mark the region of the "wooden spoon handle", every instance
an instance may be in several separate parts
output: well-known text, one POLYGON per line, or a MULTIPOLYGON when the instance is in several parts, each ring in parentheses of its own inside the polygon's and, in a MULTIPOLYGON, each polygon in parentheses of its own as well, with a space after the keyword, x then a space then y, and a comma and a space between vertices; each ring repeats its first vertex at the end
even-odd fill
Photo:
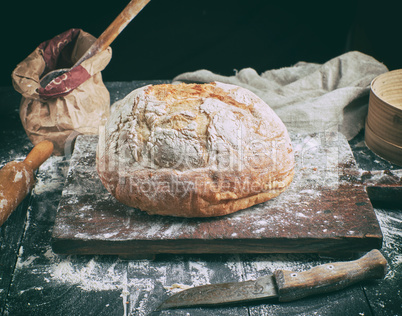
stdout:
POLYGON ((83 56, 76 62, 74 66, 81 64, 81 63, 97 53, 102 51, 106 49, 123 30, 140 11, 146 6, 150 0, 131 0, 130 2, 116 18, 91 46, 83 56))
POLYGON ((27 156, 24 161, 24 164, 31 168, 32 170, 36 170, 40 165, 50 157, 53 151, 54 147, 52 142, 46 140, 37 144, 31 151, 27 156))

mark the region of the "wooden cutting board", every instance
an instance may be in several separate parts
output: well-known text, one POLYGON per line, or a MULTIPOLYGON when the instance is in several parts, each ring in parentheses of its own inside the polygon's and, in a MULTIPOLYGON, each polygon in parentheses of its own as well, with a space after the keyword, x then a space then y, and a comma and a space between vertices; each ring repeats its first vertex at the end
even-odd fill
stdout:
POLYGON ((180 218, 149 215, 137 209, 128 207, 120 203, 108 193, 99 180, 95 167, 95 152, 98 140, 96 136, 78 136, 53 229, 52 247, 56 253, 67 254, 115 254, 123 257, 152 255, 162 253, 184 254, 195 253, 336 253, 365 251, 375 248, 380 248, 382 244, 382 232, 364 186, 360 182, 354 180, 359 173, 348 142, 340 133, 326 133, 328 134, 291 135, 296 161, 296 174, 291 186, 277 198, 227 216, 214 218, 180 218))

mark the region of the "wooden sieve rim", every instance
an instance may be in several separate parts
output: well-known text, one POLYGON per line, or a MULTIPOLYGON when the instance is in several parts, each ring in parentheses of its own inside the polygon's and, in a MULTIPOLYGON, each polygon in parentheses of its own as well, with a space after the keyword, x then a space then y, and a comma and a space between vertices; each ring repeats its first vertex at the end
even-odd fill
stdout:
POLYGON ((367 118, 367 122, 373 132, 387 142, 397 146, 402 146, 402 69, 399 70, 388 72, 378 76, 372 80, 370 93, 368 113, 367 118), (396 101, 396 105, 389 102, 390 101, 396 101))
POLYGON ((395 75, 400 76, 400 85, 398 90, 400 90, 401 92, 401 96, 402 98, 402 69, 397 69, 399 70, 395 70, 384 73, 378 76, 372 80, 370 85, 371 89, 370 89, 372 94, 373 93, 381 102, 395 110, 397 113, 402 115, 402 101, 401 104, 395 105, 385 100, 382 96, 378 95, 378 91, 376 91, 378 83, 380 80, 384 80, 386 78, 391 78, 395 75))

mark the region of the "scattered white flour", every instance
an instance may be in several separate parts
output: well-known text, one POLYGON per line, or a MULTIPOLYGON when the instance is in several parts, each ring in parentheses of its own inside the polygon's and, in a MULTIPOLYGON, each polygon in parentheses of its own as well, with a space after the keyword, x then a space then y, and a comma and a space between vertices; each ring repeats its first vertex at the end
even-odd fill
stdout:
POLYGON ((57 256, 53 251, 51 247, 49 246, 46 252, 43 254, 50 262, 54 262, 56 260, 57 256))
POLYGON ((29 256, 26 260, 22 261, 20 257, 18 259, 16 264, 16 268, 20 269, 25 267, 31 265, 35 259, 40 258, 37 256, 29 256))
POLYGON ((170 225, 168 229, 167 229, 163 232, 163 236, 168 237, 173 235, 171 234, 177 235, 177 233, 181 231, 184 223, 182 222, 177 222, 179 223, 174 223, 170 225))
POLYGON ((394 262, 397 266, 398 265, 402 264, 402 254, 399 254, 395 256, 394 258, 394 262))
POLYGON ((154 264, 154 262, 147 260, 142 260, 124 261, 117 259, 112 262, 106 262, 96 256, 90 259, 85 265, 75 263, 75 256, 60 257, 51 252, 49 248, 44 254, 50 261, 49 278, 54 281, 71 285, 75 285, 79 288, 85 291, 120 291, 124 311, 124 315, 134 315, 143 316, 147 315, 147 306, 149 298, 152 294, 156 286, 161 286, 171 294, 191 287, 210 283, 210 276, 213 271, 206 266, 207 262, 193 261, 188 262, 191 280, 190 284, 186 284, 180 283, 185 270, 182 262, 177 262, 177 265, 170 266, 154 264), (179 282, 167 284, 168 269, 173 274, 171 278, 179 282), (135 277, 130 277, 130 275, 135 275, 135 277))
POLYGON ((81 266, 74 265, 68 258, 51 266, 51 271, 50 276, 54 279, 63 283, 74 284, 86 291, 100 291, 115 290, 117 287, 123 290, 123 286, 127 286, 124 281, 124 277, 120 272, 115 270, 116 262, 110 266, 110 268, 105 271, 101 271, 101 266, 95 262, 93 257, 85 266, 81 266))
POLYGON ((108 239, 113 237, 119 234, 119 232, 115 232, 111 233, 105 233, 103 234, 104 238, 108 239))
POLYGON ((379 209, 375 209, 378 221, 379 221, 383 235, 383 243, 384 245, 383 250, 386 252, 389 259, 388 262, 388 269, 386 274, 385 279, 392 279, 395 275, 396 271, 400 271, 402 264, 402 255, 400 254, 402 250, 401 242, 402 238, 402 231, 401 227, 402 219, 402 215, 400 212, 396 213, 389 212, 379 209))
POLYGON ((152 225, 150 225, 148 230, 147 230, 145 234, 147 237, 151 237, 153 236, 162 229, 164 225, 160 222, 154 222, 156 223, 152 223, 152 225))
POLYGON ((41 291, 43 290, 43 287, 33 287, 23 290, 19 291, 19 293, 20 295, 24 293, 25 292, 32 290, 41 291))
POLYGON ((58 156, 51 156, 39 167, 35 185, 33 191, 34 195, 39 195, 44 193, 56 191, 61 190, 65 181, 65 178, 60 176, 59 171, 57 171, 58 166, 60 166, 65 158, 58 156))
POLYGON ((265 227, 261 227, 261 228, 254 230, 253 233, 258 234, 259 234, 265 231, 267 229, 265 227))
POLYGON ((13 182, 17 182, 23 178, 23 174, 22 171, 17 171, 14 178, 13 182))
POLYGON ((188 285, 175 283, 169 286, 164 286, 164 289, 168 291, 170 294, 174 294, 187 289, 193 287, 188 285))
POLYGON ((303 217, 306 218, 308 217, 304 214, 300 212, 299 212, 295 214, 299 217, 303 217))
POLYGON ((194 286, 198 286, 206 284, 210 284, 210 275, 212 271, 207 267, 207 263, 202 261, 190 261, 189 264, 190 273, 191 277, 192 285, 194 286))
POLYGON ((241 276, 241 279, 238 281, 243 281, 244 273, 245 275, 244 269, 240 261, 239 256, 233 256, 232 258, 228 259, 229 260, 225 263, 225 267, 226 267, 230 270, 233 275, 241 276))
POLYGON ((80 210, 81 211, 91 210, 94 208, 90 205, 85 205, 81 207, 80 210))
POLYGON ((8 202, 8 200, 6 199, 1 199, 0 202, 0 208, 3 208, 7 206, 8 202))
POLYGON ((122 278, 126 280, 126 282, 124 282, 122 292, 120 296, 121 298, 122 296, 123 311, 124 311, 123 315, 126 316, 127 314, 127 304, 129 303, 127 299, 129 297, 130 293, 127 289, 127 271, 122 278))
MULTIPOLYGON (((24 237, 29 227, 31 222, 30 217, 31 217, 32 205, 29 205, 27 209, 26 220, 24 230, 23 236, 24 234, 24 237)), ((21 245, 20 250, 21 252, 23 248, 23 247, 21 245)))

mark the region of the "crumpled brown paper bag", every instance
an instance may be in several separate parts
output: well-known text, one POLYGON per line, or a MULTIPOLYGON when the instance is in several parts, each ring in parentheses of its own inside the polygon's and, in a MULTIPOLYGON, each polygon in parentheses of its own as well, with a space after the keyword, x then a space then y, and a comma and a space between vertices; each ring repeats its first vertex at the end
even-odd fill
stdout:
POLYGON ((62 68, 71 67, 86 51, 96 39, 91 35, 79 29, 71 29, 48 41, 41 43, 27 58, 17 65, 12 74, 12 82, 15 90, 22 95, 20 107, 20 117, 24 128, 28 136, 34 145, 45 139, 54 142, 54 155, 63 155, 78 134, 97 134, 99 126, 104 125, 110 113, 110 98, 109 93, 102 80, 101 72, 107 65, 111 58, 111 48, 99 53, 85 61, 71 71, 55 79, 44 88, 40 87, 40 78, 51 70, 62 68))

